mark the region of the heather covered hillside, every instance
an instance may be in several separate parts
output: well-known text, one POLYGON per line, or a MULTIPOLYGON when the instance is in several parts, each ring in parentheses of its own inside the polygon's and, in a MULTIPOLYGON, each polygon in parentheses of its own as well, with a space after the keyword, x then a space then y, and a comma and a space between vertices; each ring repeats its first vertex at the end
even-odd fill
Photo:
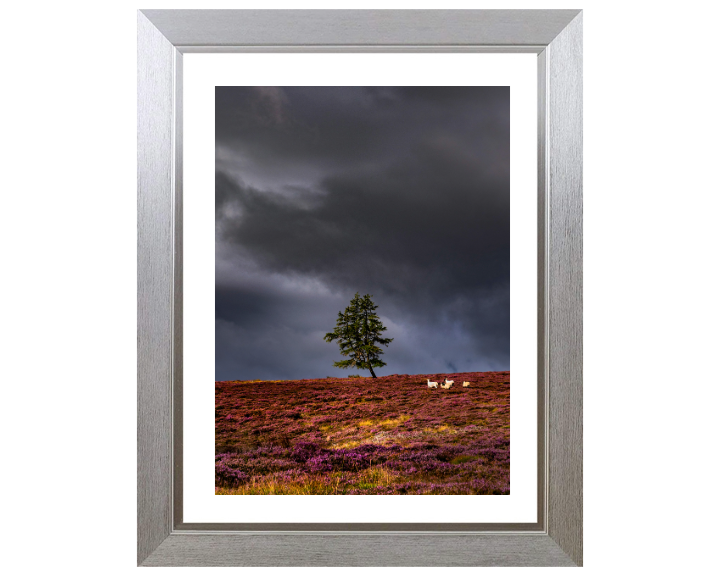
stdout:
POLYGON ((385 376, 377 378, 355 378, 284 381, 216 381, 216 494, 510 494, 510 372, 469 373, 385 376), (427 378, 432 381, 455 380, 451 389, 428 389, 427 378), (471 382, 469 387, 461 386, 464 381, 471 382))

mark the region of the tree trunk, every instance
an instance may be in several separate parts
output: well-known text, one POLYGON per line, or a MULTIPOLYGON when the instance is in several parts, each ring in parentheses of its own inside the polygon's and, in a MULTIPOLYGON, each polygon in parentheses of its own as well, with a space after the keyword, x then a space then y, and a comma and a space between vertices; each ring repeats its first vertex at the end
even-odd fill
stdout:
POLYGON ((374 372, 371 366, 370 365, 369 369, 373 378, 377 378, 377 377, 374 372))

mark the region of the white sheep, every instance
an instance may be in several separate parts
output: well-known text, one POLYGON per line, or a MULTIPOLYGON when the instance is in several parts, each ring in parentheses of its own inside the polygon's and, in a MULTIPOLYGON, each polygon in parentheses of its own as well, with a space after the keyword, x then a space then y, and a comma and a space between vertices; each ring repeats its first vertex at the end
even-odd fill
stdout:
POLYGON ((462 386, 464 387, 468 387, 470 386, 470 382, 463 382, 462 386))
POLYGON ((428 378, 427 380, 428 384, 428 388, 436 388, 438 387, 438 383, 436 382, 431 382, 428 378))
POLYGON ((448 381, 446 378, 445 381, 441 386, 444 389, 449 389, 452 385, 455 382, 453 381, 448 381))

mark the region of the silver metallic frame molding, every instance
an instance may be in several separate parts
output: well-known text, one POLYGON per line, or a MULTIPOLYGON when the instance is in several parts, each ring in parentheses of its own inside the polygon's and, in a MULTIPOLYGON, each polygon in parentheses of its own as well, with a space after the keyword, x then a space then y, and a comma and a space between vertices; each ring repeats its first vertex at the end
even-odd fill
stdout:
POLYGON ((578 10, 143 10, 138 12, 138 438, 138 565, 147 566, 582 566, 582 13, 578 10), (189 524, 183 522, 182 483, 182 58, 187 52, 247 52, 251 51, 404 52, 525 52, 538 54, 538 327, 538 522, 530 524, 189 524))

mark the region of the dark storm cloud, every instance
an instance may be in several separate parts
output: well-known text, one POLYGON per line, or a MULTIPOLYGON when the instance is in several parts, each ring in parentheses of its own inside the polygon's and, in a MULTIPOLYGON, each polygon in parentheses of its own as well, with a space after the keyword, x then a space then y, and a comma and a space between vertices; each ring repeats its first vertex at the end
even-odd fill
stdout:
POLYGON ((509 89, 504 87, 250 88, 225 87, 216 89, 217 172, 216 177, 216 378, 294 378, 341 374, 331 363, 340 358, 336 348, 321 340, 354 292, 372 293, 391 337, 396 338, 383 357, 389 365, 378 373, 408 373, 509 368, 509 89))

